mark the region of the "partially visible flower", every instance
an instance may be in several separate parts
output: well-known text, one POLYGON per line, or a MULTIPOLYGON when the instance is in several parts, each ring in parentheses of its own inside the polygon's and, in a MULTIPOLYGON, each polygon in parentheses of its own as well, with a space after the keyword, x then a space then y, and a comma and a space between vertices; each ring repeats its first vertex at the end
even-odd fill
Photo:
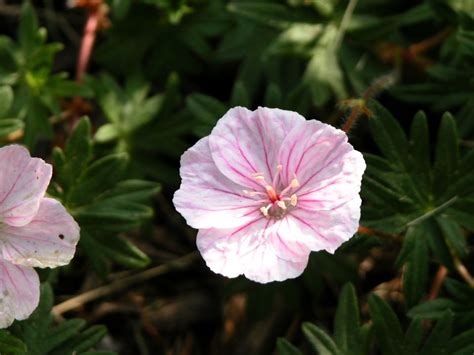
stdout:
POLYGON ((362 176, 366 165, 361 154, 353 149, 343 131, 315 120, 308 121, 297 113, 278 109, 260 108, 254 111, 238 107, 230 110, 220 119, 210 135, 200 140, 182 155, 180 172, 182 183, 173 200, 176 208, 192 227, 199 229, 197 237, 197 246, 210 269, 228 277, 235 277, 241 274, 252 280, 263 283, 283 280, 299 276, 305 268, 311 251, 325 250, 332 253, 344 242, 353 236, 358 227, 361 201, 359 194, 362 176))
POLYGON ((79 227, 60 202, 44 196, 52 175, 52 167, 41 159, 31 158, 29 152, 23 147, 15 145, 0 148, 0 328, 8 327, 15 319, 20 320, 26 319, 32 313, 39 303, 39 278, 33 267, 55 267, 68 264, 75 253, 75 247, 79 238, 79 227))

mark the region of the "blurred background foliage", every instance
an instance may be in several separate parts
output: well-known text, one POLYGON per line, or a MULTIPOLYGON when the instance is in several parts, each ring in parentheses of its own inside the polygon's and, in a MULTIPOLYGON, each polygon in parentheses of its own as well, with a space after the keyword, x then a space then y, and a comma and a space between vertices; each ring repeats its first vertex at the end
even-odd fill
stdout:
POLYGON ((81 225, 81 239, 74 263, 59 270, 41 270, 42 301, 34 316, 0 332, 0 353, 5 354, 377 354, 472 354, 474 350, 474 42, 474 1, 468 0, 89 0, 16 2, 1 0, 0 9, 0 144, 21 143, 54 165, 55 173, 49 193, 63 202, 81 225), (240 278, 230 280, 211 273, 196 253, 195 233, 172 208, 171 198, 179 183, 179 156, 199 138, 209 134, 215 123, 231 106, 279 106, 350 130, 350 142, 364 154, 368 166, 362 185, 363 208, 360 232, 333 255, 323 252, 313 253, 306 271, 300 278, 262 286, 240 278))

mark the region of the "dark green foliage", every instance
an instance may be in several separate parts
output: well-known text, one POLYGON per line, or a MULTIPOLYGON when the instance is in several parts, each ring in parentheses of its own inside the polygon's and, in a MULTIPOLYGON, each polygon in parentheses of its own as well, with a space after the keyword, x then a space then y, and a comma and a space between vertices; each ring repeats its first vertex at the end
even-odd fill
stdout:
POLYGON ((85 117, 79 121, 64 150, 56 149, 54 153, 54 158, 57 177, 57 182, 54 193, 58 195, 71 212, 81 227, 81 244, 85 253, 89 256, 96 271, 105 276, 107 258, 128 267, 143 267, 149 263, 149 258, 129 241, 117 233, 135 229, 154 215, 150 203, 151 197, 159 191, 159 184, 138 180, 125 179, 125 170, 130 162, 127 153, 118 153, 105 156, 93 161, 90 121, 85 117))
POLYGON ((24 344, 8 333, 1 333, 0 338, 0 353, 5 354, 50 355, 79 354, 100 354, 97 352, 89 352, 106 334, 106 330, 104 326, 94 326, 87 328, 85 321, 77 319, 68 320, 55 324, 53 317, 50 313, 53 305, 53 295, 52 290, 49 284, 43 284, 41 287, 41 299, 38 307, 28 320, 16 322, 10 329, 13 335, 23 339, 24 344))
POLYGON ((105 284, 144 273, 195 249, 195 233, 172 209, 171 197, 180 184, 179 160, 182 153, 211 130, 229 108, 266 106, 287 109, 340 127, 356 108, 362 110, 348 134, 350 143, 363 154, 367 165, 361 191, 363 201, 359 233, 332 254, 322 251, 313 253, 301 278, 261 286, 241 278, 226 281, 197 262, 154 282, 137 283, 136 289, 123 289, 65 314, 107 324, 111 335, 99 347, 132 354, 190 353, 202 354, 229 353, 267 354, 274 350, 283 355, 314 354, 363 355, 368 354, 461 355, 474 353, 474 292, 472 287, 474 215, 474 8, 473 0, 257 0, 107 0, 83 82, 69 80, 76 70, 85 25, 94 8, 68 8, 64 2, 5 2, 0 8, 0 147, 11 143, 26 145, 32 154, 54 165, 54 175, 47 193, 62 202, 82 228, 75 261, 69 267, 39 271, 42 280, 52 284, 43 286, 41 304, 31 318, 0 332, 0 354, 111 354, 93 350, 105 335, 105 328, 78 319, 55 321, 51 314, 54 291, 59 302, 105 284), (445 267, 447 278, 438 278, 445 267))

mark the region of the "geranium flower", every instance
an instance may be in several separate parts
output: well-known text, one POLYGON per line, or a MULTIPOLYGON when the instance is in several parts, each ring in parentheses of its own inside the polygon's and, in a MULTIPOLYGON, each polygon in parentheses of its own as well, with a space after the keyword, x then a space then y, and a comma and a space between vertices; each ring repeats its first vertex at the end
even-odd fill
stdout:
POLYGON ((235 277, 241 274, 252 280, 263 283, 297 277, 305 268, 311 251, 325 250, 332 253, 344 242, 353 236, 358 227, 361 201, 359 194, 362 175, 365 169, 365 163, 361 154, 352 148, 345 133, 331 126, 315 120, 307 120, 297 113, 278 109, 260 108, 254 111, 239 107, 230 110, 220 119, 210 135, 200 140, 182 155, 180 173, 182 180, 180 189, 175 193, 173 201, 177 210, 183 215, 189 225, 198 229, 197 246, 210 269, 228 277, 235 277))
POLYGON ((79 238, 79 227, 60 202, 44 196, 52 175, 52 167, 39 158, 31 158, 26 149, 16 144, 0 148, 0 328, 8 327, 15 319, 20 320, 26 319, 32 313, 39 303, 39 278, 33 267, 55 267, 68 264, 75 253, 75 247, 79 238))

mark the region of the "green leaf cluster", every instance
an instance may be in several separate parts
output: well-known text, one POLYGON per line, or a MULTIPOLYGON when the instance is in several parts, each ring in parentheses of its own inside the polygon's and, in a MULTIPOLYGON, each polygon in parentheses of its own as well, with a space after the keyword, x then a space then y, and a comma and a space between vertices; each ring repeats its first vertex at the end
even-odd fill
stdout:
POLYGON ((107 260, 112 260, 117 263, 129 267, 143 267, 149 264, 149 258, 128 239, 118 234, 136 229, 145 221, 150 219, 153 215, 153 210, 150 205, 151 199, 159 190, 159 184, 140 180, 127 179, 125 174, 129 161, 128 155, 124 153, 111 154, 95 159, 93 155, 93 144, 90 123, 87 118, 83 118, 78 123, 64 149, 56 148, 53 155, 56 175, 54 189, 52 193, 59 197, 72 214, 81 227, 81 234, 80 245, 91 261, 95 269, 100 275, 105 276, 107 268, 107 260))

